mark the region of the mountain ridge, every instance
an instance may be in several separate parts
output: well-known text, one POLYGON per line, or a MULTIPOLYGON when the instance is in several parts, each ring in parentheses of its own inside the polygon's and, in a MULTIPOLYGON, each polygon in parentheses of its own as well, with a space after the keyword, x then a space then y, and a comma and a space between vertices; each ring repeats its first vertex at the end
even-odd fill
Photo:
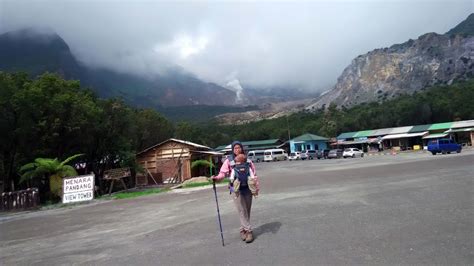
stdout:
POLYGON ((90 67, 78 61, 71 51, 67 43, 57 34, 53 32, 44 33, 35 31, 35 29, 29 28, 4 33, 0 35, 0 71, 24 71, 35 77, 45 72, 55 72, 68 79, 79 79, 83 86, 89 87, 101 97, 121 97, 131 104, 136 106, 153 108, 171 106, 200 105, 235 105, 235 92, 213 83, 203 81, 191 75, 176 69, 165 75, 156 75, 151 79, 127 73, 121 73, 105 68, 96 68, 90 67))
POLYGON ((410 94, 434 85, 451 84, 457 80, 464 80, 474 77, 474 35, 467 34, 472 30, 474 33, 474 17, 472 13, 467 19, 456 26, 446 34, 428 33, 421 35, 417 40, 411 40, 385 48, 375 49, 363 55, 358 56, 352 60, 351 64, 344 69, 333 89, 320 96, 304 109, 312 111, 327 108, 331 103, 341 107, 350 107, 362 103, 375 101, 380 102, 406 93, 410 94))

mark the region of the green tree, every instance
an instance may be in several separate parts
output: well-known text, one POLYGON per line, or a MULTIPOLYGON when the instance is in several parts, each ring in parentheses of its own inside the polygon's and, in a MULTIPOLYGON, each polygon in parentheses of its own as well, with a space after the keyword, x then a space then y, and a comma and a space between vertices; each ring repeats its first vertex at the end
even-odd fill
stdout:
POLYGON ((75 168, 66 164, 83 155, 84 154, 77 154, 67 158, 61 162, 56 158, 55 159, 43 158, 38 158, 34 160, 34 162, 23 165, 19 170, 21 175, 20 184, 26 181, 30 181, 33 179, 38 178, 42 181, 49 181, 49 189, 51 193, 56 199, 61 196, 62 190, 62 180, 64 177, 77 175, 75 168))
POLYGON ((199 127, 188 122, 179 122, 176 126, 175 132, 175 136, 176 138, 194 142, 199 143, 203 143, 205 138, 204 137, 203 139, 204 135, 199 127))
POLYGON ((29 133, 24 128, 30 126, 27 124, 23 124, 21 117, 22 116, 21 107, 13 100, 16 94, 22 90, 23 84, 27 82, 28 76, 24 73, 9 74, 11 73, 0 72, 0 176, 1 174, 4 187, 7 191, 15 189, 15 181, 17 166, 18 162, 22 156, 18 144, 24 142, 24 135, 29 133))
POLYGON ((135 141, 136 141, 134 145, 136 150, 140 151, 155 144, 159 143, 173 136, 173 130, 174 132, 173 124, 160 114, 154 110, 150 109, 142 109, 138 110, 135 110, 134 114, 135 126, 135 141))
POLYGON ((322 120, 321 127, 321 134, 325 136, 335 136, 338 130, 338 121, 341 116, 340 111, 338 110, 336 105, 333 104, 332 103, 324 113, 322 120))
POLYGON ((1 129, 0 152, 2 159, 0 168, 7 190, 15 190, 14 184, 19 184, 18 168, 23 164, 39 156, 56 157, 63 157, 80 152, 87 144, 91 129, 96 125, 95 120, 100 110, 97 105, 95 96, 88 90, 81 89, 77 81, 67 81, 55 74, 46 73, 34 80, 30 80, 25 74, 20 73, 14 74, 0 73, 0 100, 1 104, 0 125, 1 129))
POLYGON ((84 144, 86 157, 86 166, 85 173, 93 172, 98 179, 98 184, 103 192, 105 188, 105 184, 102 179, 103 174, 105 170, 120 167, 135 167, 134 159, 134 154, 135 132, 133 127, 135 118, 133 109, 128 106, 121 99, 110 99, 106 100, 99 100, 97 103, 100 111, 98 115, 90 125, 91 129, 88 134, 88 142, 84 144))

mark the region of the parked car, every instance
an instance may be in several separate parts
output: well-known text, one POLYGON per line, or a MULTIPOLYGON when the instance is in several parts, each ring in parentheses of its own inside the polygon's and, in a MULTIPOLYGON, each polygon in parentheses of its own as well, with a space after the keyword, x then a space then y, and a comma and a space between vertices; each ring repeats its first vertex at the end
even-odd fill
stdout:
POLYGON ((301 159, 300 154, 300 152, 293 152, 289 154, 288 159, 288 160, 292 161, 293 160, 299 160, 301 159))
POLYGON ((330 150, 329 149, 326 149, 322 150, 318 150, 317 154, 317 158, 320 159, 326 159, 328 158, 328 154, 330 150))
POLYGON ((317 158, 318 156, 318 151, 314 150, 307 150, 306 153, 307 158, 311 160, 317 158))
POLYGON ((364 153, 360 150, 356 148, 345 148, 343 152, 343 158, 347 158, 349 157, 353 158, 358 157, 363 157, 364 155, 364 153))
POLYGON ((300 151, 300 158, 301 160, 305 160, 309 158, 308 157, 306 151, 302 151, 301 153, 300 151))
POLYGON ((251 160, 253 161, 251 162, 263 162, 264 160, 264 150, 254 150, 256 151, 252 151, 248 152, 247 158, 251 160))
POLYGON ((328 155, 328 159, 337 158, 342 158, 343 154, 343 150, 341 149, 333 149, 329 151, 328 155))
POLYGON ((276 161, 287 160, 288 158, 288 154, 282 149, 270 149, 264 151, 264 161, 267 162, 276 161))
POLYGON ((428 151, 430 151, 434 156, 438 153, 446 154, 447 153, 455 152, 460 153, 462 149, 462 145, 456 143, 454 140, 450 139, 434 139, 436 140, 431 140, 428 144, 428 151))

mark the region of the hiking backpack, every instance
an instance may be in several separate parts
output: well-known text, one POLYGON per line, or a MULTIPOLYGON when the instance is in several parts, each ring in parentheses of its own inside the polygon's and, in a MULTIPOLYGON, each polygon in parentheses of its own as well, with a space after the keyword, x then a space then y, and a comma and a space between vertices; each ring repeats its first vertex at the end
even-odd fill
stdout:
MULTIPOLYGON (((247 161, 247 162, 239 164, 236 164, 235 161, 231 161, 230 166, 231 164, 232 171, 234 171, 234 177, 240 181, 240 186, 239 191, 248 186, 248 180, 250 173, 250 164, 248 160, 247 161)), ((229 185, 233 186, 233 183, 229 185)))

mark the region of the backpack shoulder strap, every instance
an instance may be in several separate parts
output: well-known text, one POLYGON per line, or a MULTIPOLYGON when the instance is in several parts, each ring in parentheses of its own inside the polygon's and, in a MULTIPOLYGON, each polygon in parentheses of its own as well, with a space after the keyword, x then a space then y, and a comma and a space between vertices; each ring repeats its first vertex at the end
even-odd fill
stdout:
POLYGON ((246 162, 243 167, 244 167, 246 174, 247 175, 251 174, 250 173, 250 163, 248 162, 246 162))

